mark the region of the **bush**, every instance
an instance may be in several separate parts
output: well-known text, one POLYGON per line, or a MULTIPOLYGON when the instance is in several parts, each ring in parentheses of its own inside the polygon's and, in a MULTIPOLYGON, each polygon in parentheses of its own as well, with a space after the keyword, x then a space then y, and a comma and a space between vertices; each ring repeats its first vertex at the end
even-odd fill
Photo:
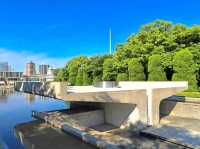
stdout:
POLYGON ((58 70, 57 69, 56 75, 54 80, 56 81, 63 82, 61 81, 66 81, 67 80, 66 77, 65 69, 63 68, 58 70))
POLYGON ((79 68, 78 73, 76 79, 76 85, 79 86, 83 85, 83 72, 82 68, 79 68))
POLYGON ((103 64, 103 81, 115 81, 116 79, 117 73, 116 69, 114 65, 114 60, 111 58, 109 58, 105 60, 103 64))
POLYGON ((195 71, 196 71, 196 67, 194 62, 192 53, 187 49, 183 49, 181 50, 175 54, 173 62, 173 67, 175 74, 174 72, 173 77, 172 79, 176 81, 188 81, 189 85, 189 89, 196 90, 197 90, 197 81, 195 71))
POLYGON ((68 80, 71 85, 75 85, 76 83, 76 79, 78 71, 78 65, 76 64, 71 64, 69 68, 68 69, 69 76, 68 80))
POLYGON ((159 55, 153 55, 149 57, 148 66, 148 80, 151 81, 163 81, 167 80, 166 75, 162 66, 161 60, 161 56, 159 55))
POLYGON ((144 68, 142 64, 139 60, 140 59, 134 58, 130 60, 128 64, 129 80, 132 81, 141 81, 145 80, 144 68))
POLYGON ((102 76, 100 75, 96 76, 94 76, 93 79, 93 84, 98 83, 96 82, 102 81, 102 76))
POLYGON ((127 73, 118 73, 117 77, 117 81, 127 81, 128 80, 128 76, 127 73))
POLYGON ((83 78, 83 85, 86 85, 84 86, 89 85, 91 84, 91 79, 89 77, 87 66, 84 66, 83 68, 83 72, 82 76, 83 74, 82 80, 83 78))

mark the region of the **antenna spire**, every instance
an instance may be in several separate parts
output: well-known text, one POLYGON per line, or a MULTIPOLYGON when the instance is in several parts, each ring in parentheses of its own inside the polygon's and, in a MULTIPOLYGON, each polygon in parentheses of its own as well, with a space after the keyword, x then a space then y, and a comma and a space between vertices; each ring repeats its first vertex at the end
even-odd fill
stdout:
POLYGON ((109 48, 110 48, 109 51, 110 56, 112 53, 112 32, 110 27, 109 32, 109 41, 110 43, 109 48))

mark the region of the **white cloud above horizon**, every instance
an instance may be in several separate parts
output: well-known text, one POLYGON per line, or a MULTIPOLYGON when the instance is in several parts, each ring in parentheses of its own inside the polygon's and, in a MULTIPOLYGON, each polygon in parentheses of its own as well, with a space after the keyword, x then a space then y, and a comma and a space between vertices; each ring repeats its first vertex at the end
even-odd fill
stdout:
POLYGON ((6 62, 8 62, 12 69, 14 69, 16 71, 23 71, 24 73, 25 68, 25 64, 30 61, 33 61, 36 65, 36 66, 38 70, 38 65, 43 64, 48 64, 53 67, 57 68, 62 67, 66 64, 69 59, 69 57, 63 58, 58 58, 48 57, 46 54, 42 53, 35 53, 26 51, 18 52, 9 49, 1 48, 0 49, 0 63, 1 61, 6 62))

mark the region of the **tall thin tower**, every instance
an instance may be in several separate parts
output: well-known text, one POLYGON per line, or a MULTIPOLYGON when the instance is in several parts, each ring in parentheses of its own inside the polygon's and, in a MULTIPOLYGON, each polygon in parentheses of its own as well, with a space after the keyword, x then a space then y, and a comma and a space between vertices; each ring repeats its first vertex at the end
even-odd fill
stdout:
POLYGON ((112 32, 110 27, 109 32, 109 43, 110 41, 109 45, 110 43, 109 48, 109 53, 111 56, 112 52, 112 32))

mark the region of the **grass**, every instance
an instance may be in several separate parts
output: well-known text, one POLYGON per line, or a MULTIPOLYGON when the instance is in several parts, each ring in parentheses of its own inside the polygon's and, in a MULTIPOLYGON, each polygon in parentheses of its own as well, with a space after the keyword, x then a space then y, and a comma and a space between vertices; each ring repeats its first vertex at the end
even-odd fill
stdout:
POLYGON ((176 94, 179 96, 183 96, 195 98, 200 98, 200 92, 196 91, 184 91, 176 94))

